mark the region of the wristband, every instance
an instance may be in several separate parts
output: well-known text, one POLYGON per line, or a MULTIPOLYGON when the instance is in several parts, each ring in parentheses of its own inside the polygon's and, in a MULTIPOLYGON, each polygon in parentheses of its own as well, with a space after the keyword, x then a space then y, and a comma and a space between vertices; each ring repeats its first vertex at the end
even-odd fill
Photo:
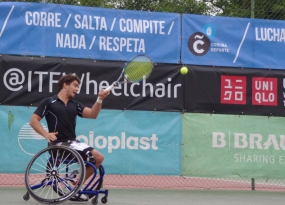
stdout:
POLYGON ((98 97, 96 102, 100 104, 102 104, 103 100, 102 100, 99 98, 98 97))

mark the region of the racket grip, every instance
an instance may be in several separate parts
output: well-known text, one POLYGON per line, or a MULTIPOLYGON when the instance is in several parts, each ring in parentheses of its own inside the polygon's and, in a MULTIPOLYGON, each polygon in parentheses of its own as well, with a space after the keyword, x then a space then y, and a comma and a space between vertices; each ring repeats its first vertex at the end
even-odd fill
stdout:
POLYGON ((105 91, 109 91, 114 88, 114 84, 111 85, 105 89, 105 91))

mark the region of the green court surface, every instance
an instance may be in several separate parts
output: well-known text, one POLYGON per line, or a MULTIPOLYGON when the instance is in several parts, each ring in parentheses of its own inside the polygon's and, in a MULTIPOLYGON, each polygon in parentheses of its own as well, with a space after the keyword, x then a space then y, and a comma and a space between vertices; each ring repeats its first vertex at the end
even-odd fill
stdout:
MULTIPOLYGON (((256 205, 278 205, 285 204, 285 192, 267 191, 254 191, 244 190, 240 191, 232 190, 181 190, 159 189, 115 189, 109 189, 108 203, 107 201, 106 205, 256 205)), ((23 201, 23 196, 26 192, 24 188, 0 188, 0 205, 32 205, 41 204, 32 198, 28 201, 23 201)), ((88 202, 74 202, 68 201, 61 204, 92 204, 90 199, 88 202)), ((102 204, 100 195, 98 205, 102 204)))

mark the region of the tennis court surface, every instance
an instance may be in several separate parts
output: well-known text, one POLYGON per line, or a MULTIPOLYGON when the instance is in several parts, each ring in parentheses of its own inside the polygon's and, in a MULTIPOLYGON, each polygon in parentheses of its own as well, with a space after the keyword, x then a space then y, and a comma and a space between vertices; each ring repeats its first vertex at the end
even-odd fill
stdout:
MULTIPOLYGON (((284 192, 268 191, 230 190, 200 190, 158 189, 127 189, 111 188, 109 191, 109 195, 107 205, 179 205, 249 205, 280 205, 285 203, 285 196, 284 192)), ((14 188, 0 187, 0 205, 32 205, 41 204, 32 198, 28 201, 23 201, 23 196, 26 192, 25 188, 14 188)), ((92 204, 91 200, 87 202, 74 202, 68 201, 61 204, 92 204)), ((101 195, 98 204, 101 204, 101 195)))

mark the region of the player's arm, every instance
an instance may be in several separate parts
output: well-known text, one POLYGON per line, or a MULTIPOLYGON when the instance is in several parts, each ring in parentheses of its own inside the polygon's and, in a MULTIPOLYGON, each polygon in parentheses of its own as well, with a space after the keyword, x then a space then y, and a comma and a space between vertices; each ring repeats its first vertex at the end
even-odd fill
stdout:
POLYGON ((39 134, 45 137, 48 141, 48 142, 53 141, 57 139, 56 136, 57 132, 55 133, 50 133, 45 130, 41 124, 40 121, 42 118, 36 114, 32 114, 30 121, 30 124, 33 129, 39 134))
POLYGON ((47 135, 47 132, 46 131, 42 126, 40 122, 40 121, 42 118, 36 114, 33 113, 30 120, 30 126, 39 134, 43 136, 47 135))
POLYGON ((110 91, 100 90, 99 94, 98 95, 97 101, 93 104, 92 108, 85 107, 83 110, 82 117, 85 118, 91 118, 95 119, 97 118, 102 107, 102 101, 108 96, 109 92, 110 91))
POLYGON ((49 141, 47 142, 53 141, 57 139, 55 135, 58 133, 48 133, 43 127, 40 122, 43 117, 47 114, 48 110, 48 105, 50 101, 50 98, 44 98, 39 104, 37 108, 32 115, 30 120, 30 124, 33 129, 39 134, 46 138, 49 141))

